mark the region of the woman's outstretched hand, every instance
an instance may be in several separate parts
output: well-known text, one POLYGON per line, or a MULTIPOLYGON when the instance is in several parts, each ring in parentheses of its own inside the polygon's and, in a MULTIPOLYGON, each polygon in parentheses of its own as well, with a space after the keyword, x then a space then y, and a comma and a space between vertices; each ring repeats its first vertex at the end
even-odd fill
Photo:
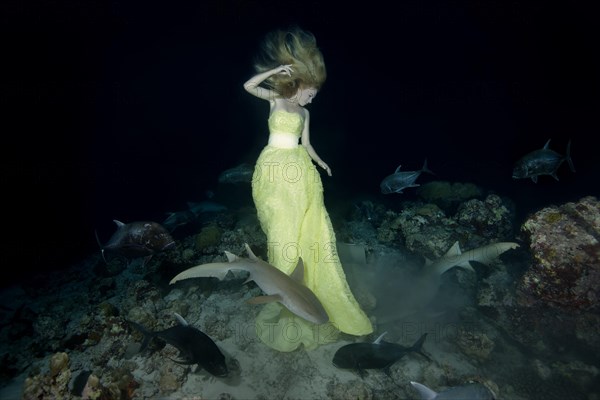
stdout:
POLYGON ((330 168, 325 162, 321 161, 317 164, 327 172, 328 176, 332 176, 332 173, 330 168))

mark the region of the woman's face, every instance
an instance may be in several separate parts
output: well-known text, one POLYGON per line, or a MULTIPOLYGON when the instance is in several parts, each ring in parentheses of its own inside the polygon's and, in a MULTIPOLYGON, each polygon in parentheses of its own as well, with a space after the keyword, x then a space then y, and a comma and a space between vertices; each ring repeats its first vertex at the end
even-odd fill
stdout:
POLYGON ((316 88, 312 87, 307 87, 309 88, 300 88, 297 93, 298 103, 301 106, 305 106, 306 104, 310 104, 316 95, 317 95, 318 91, 316 88))

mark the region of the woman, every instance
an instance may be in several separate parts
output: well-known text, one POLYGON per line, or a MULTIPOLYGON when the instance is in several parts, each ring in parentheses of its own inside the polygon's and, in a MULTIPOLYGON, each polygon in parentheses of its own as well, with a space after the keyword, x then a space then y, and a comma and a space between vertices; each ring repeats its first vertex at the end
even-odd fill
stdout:
POLYGON ((245 91, 270 103, 269 125, 269 143, 262 151, 256 163, 252 184, 252 193, 261 226, 267 237, 269 263, 290 275, 301 256, 305 268, 304 282, 320 300, 329 316, 330 323, 321 325, 315 325, 293 314, 278 303, 267 304, 256 318, 257 335, 268 345, 280 351, 292 351, 302 344, 308 349, 337 339, 339 331, 354 335, 366 335, 373 331, 371 323, 356 301, 349 288, 336 249, 336 240, 329 216, 324 206, 322 181, 313 161, 331 175, 331 169, 316 153, 310 142, 309 113, 305 106, 312 102, 326 78, 326 70, 322 55, 312 34, 295 27, 286 31, 275 31, 268 34, 263 43, 262 52, 255 66, 258 73, 244 84, 245 91))

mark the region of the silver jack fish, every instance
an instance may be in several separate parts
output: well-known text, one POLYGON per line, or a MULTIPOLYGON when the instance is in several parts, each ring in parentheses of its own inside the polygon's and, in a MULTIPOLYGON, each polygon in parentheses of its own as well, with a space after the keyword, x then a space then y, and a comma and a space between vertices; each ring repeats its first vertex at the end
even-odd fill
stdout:
POLYGON ((531 178, 534 183, 537 183, 538 176, 543 175, 549 175, 558 181, 559 179, 556 173, 558 169, 565 160, 573 173, 575 170, 570 154, 571 141, 568 142, 565 157, 549 148, 550 138, 542 149, 536 150, 527 154, 517 161, 513 169, 512 177, 516 179, 531 178))
POLYGON ((417 187, 421 185, 414 183, 423 171, 435 175, 427 166, 427 159, 425 159, 422 169, 417 171, 412 171, 400 172, 401 165, 399 165, 393 174, 389 175, 383 179, 380 185, 381 193, 384 194, 397 193, 401 194, 404 188, 417 187))

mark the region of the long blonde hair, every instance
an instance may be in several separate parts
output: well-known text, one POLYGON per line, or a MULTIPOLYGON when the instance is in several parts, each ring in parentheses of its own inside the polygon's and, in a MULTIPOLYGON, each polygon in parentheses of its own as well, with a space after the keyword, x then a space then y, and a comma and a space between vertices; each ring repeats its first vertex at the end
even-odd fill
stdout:
POLYGON ((267 79, 264 83, 282 96, 288 98, 294 96, 300 88, 314 87, 319 90, 326 79, 326 70, 323 55, 317 46, 315 37, 312 33, 295 26, 285 30, 278 30, 270 32, 266 35, 254 65, 257 72, 261 73, 281 65, 291 64, 293 70, 291 77, 284 74, 276 74, 267 79))

